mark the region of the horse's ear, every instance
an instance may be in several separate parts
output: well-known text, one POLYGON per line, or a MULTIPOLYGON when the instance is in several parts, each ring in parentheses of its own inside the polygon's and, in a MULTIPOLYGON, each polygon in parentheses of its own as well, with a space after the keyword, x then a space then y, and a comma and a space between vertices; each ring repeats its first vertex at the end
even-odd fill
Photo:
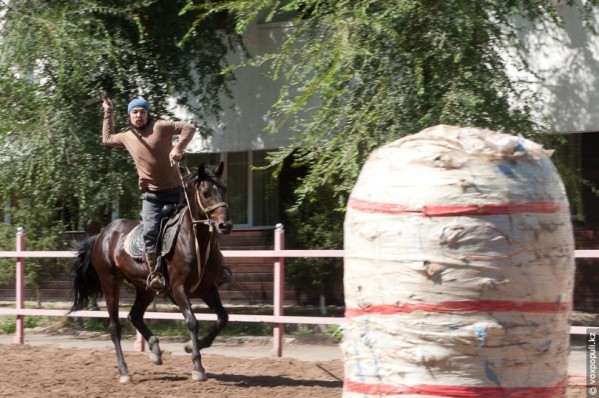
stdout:
POLYGON ((214 174, 219 178, 221 178, 223 173, 224 167, 224 163, 225 162, 221 161, 220 162, 213 170, 214 174))
POLYGON ((205 174, 205 164, 203 163, 202 162, 198 168, 198 173, 197 171, 198 179, 200 180, 204 179, 205 174))

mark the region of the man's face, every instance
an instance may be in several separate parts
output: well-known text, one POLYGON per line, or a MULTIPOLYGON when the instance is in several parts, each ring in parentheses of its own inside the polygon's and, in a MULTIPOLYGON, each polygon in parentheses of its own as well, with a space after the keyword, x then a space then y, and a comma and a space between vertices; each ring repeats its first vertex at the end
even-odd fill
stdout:
POLYGON ((141 107, 137 107, 133 109, 132 109, 129 115, 131 124, 135 127, 135 128, 140 129, 144 128, 147 124, 148 120, 148 113, 146 109, 141 107))

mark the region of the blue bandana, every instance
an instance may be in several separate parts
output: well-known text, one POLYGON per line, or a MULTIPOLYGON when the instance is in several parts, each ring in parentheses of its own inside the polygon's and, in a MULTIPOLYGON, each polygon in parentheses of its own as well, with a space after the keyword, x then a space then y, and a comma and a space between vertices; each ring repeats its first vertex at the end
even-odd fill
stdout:
POLYGON ((134 108, 139 107, 146 109, 149 114, 150 112, 150 108, 148 103, 145 99, 141 98, 138 98, 131 101, 128 106, 128 114, 131 113, 131 112, 134 108))

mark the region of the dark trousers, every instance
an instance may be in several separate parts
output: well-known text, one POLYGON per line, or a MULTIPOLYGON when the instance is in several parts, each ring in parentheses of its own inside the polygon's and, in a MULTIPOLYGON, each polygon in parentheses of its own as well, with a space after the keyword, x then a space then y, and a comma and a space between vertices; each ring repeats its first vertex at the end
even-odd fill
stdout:
POLYGON ((142 193, 142 204, 141 217, 144 230, 144 243, 146 253, 151 252, 156 252, 156 243, 158 235, 160 231, 160 226, 162 210, 165 205, 179 203, 182 190, 182 187, 165 191, 151 191, 147 190, 142 193))

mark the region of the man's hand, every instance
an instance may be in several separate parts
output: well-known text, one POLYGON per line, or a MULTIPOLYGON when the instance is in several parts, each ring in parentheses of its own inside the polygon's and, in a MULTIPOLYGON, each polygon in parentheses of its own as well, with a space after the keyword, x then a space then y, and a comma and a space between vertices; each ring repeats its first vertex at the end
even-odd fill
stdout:
POLYGON ((113 107, 113 105, 111 101, 110 101, 106 92, 107 91, 102 90, 100 95, 102 100, 104 111, 112 111, 113 107))
POLYGON ((171 165, 173 165, 180 161, 183 157, 183 154, 178 148, 174 147, 171 151, 169 155, 169 160, 170 158, 171 165))

